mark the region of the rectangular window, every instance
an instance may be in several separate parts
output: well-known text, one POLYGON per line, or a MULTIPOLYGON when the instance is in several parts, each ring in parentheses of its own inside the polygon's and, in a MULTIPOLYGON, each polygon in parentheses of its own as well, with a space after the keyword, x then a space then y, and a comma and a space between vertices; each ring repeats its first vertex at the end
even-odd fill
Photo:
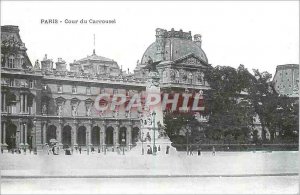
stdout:
POLYGON ((72 93, 75 94, 77 93, 77 87, 73 85, 72 88, 72 93))
POLYGON ((2 112, 6 111, 5 107, 6 107, 5 103, 6 105, 5 101, 5 97, 6 98, 4 93, 2 93, 1 96, 2 96, 1 99, 1 110, 2 112))
POLYGON ((8 113, 13 114, 17 113, 16 112, 16 105, 11 105, 9 106, 8 107, 8 113))
POLYGON ((10 79, 10 85, 11 87, 14 86, 14 79, 10 79))
POLYGON ((9 64, 8 62, 9 68, 14 68, 14 59, 13 58, 9 58, 9 64))
POLYGON ((62 85, 58 85, 57 88, 58 93, 62 93, 63 92, 63 88, 62 85))
POLYGON ((32 80, 30 80, 29 83, 30 88, 33 89, 34 87, 34 81, 32 80))
POLYGON ((91 87, 87 87, 86 90, 86 94, 89 95, 91 94, 91 87))

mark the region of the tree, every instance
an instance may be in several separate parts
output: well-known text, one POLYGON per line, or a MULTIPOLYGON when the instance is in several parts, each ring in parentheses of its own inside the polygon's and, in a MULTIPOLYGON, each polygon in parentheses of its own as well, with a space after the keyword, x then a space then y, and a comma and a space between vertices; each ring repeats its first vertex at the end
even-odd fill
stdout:
POLYGON ((249 84, 249 79, 244 74, 248 72, 242 64, 238 69, 226 66, 217 66, 217 67, 208 69, 205 73, 205 78, 208 82, 212 90, 208 93, 208 97, 205 105, 208 110, 209 119, 206 132, 209 139, 232 141, 232 139, 242 141, 247 141, 251 131, 252 132, 254 111, 249 103, 249 99, 247 95, 242 94, 249 84))
POLYGON ((189 142, 193 144, 196 141, 199 134, 198 128, 200 123, 195 119, 194 114, 193 112, 173 112, 169 111, 171 112, 166 112, 164 115, 164 123, 165 131, 173 145, 179 148, 185 145, 188 131, 187 133, 188 129, 191 132, 189 132, 192 138, 194 138, 189 142))

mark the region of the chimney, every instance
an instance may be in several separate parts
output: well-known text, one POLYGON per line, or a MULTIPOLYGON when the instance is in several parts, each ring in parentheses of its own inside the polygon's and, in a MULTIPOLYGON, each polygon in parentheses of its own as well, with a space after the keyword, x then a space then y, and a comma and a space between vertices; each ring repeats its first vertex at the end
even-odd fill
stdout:
POLYGON ((162 61, 164 60, 165 44, 165 35, 167 31, 163 29, 159 28, 157 28, 156 31, 156 59, 153 60, 156 61, 162 61))
POLYGON ((202 38, 201 34, 195 34, 194 37, 194 41, 196 44, 197 45, 201 48, 202 42, 202 38))
POLYGON ((45 54, 45 56, 43 60, 42 62, 41 60, 41 69, 44 70, 52 71, 53 69, 53 61, 52 60, 47 58, 47 54, 45 54))
POLYGON ((56 70, 59 71, 66 71, 66 63, 62 58, 58 58, 58 61, 56 63, 56 70))

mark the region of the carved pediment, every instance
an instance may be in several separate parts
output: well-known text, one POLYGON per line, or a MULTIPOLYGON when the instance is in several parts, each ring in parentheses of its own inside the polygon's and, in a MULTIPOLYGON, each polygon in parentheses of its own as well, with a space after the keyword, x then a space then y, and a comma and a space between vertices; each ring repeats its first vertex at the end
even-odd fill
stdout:
POLYGON ((80 101, 78 98, 72 98, 71 101, 72 106, 73 104, 77 104, 78 105, 80 101))
POLYGON ((89 98, 85 100, 85 104, 88 105, 92 105, 94 102, 94 100, 90 98, 89 98))
POLYGON ((196 59, 198 58, 192 57, 188 57, 190 58, 187 58, 181 61, 181 63, 190 64, 201 64, 200 60, 196 59))
POLYGON ((192 53, 190 54, 189 54, 180 58, 175 60, 175 61, 173 62, 178 63, 193 65, 202 65, 206 64, 202 62, 204 61, 202 60, 197 56, 196 56, 192 53))
POLYGON ((56 104, 60 105, 65 103, 64 102, 66 101, 66 99, 60 96, 61 97, 57 97, 56 100, 55 98, 56 104))

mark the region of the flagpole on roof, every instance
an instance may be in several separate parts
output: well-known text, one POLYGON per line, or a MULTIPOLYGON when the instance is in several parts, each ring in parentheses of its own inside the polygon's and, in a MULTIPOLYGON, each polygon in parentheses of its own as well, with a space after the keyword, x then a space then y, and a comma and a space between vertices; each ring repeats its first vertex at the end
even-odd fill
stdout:
POLYGON ((95 33, 94 35, 94 46, 93 44, 94 48, 93 51, 93 55, 95 55, 95 33))

